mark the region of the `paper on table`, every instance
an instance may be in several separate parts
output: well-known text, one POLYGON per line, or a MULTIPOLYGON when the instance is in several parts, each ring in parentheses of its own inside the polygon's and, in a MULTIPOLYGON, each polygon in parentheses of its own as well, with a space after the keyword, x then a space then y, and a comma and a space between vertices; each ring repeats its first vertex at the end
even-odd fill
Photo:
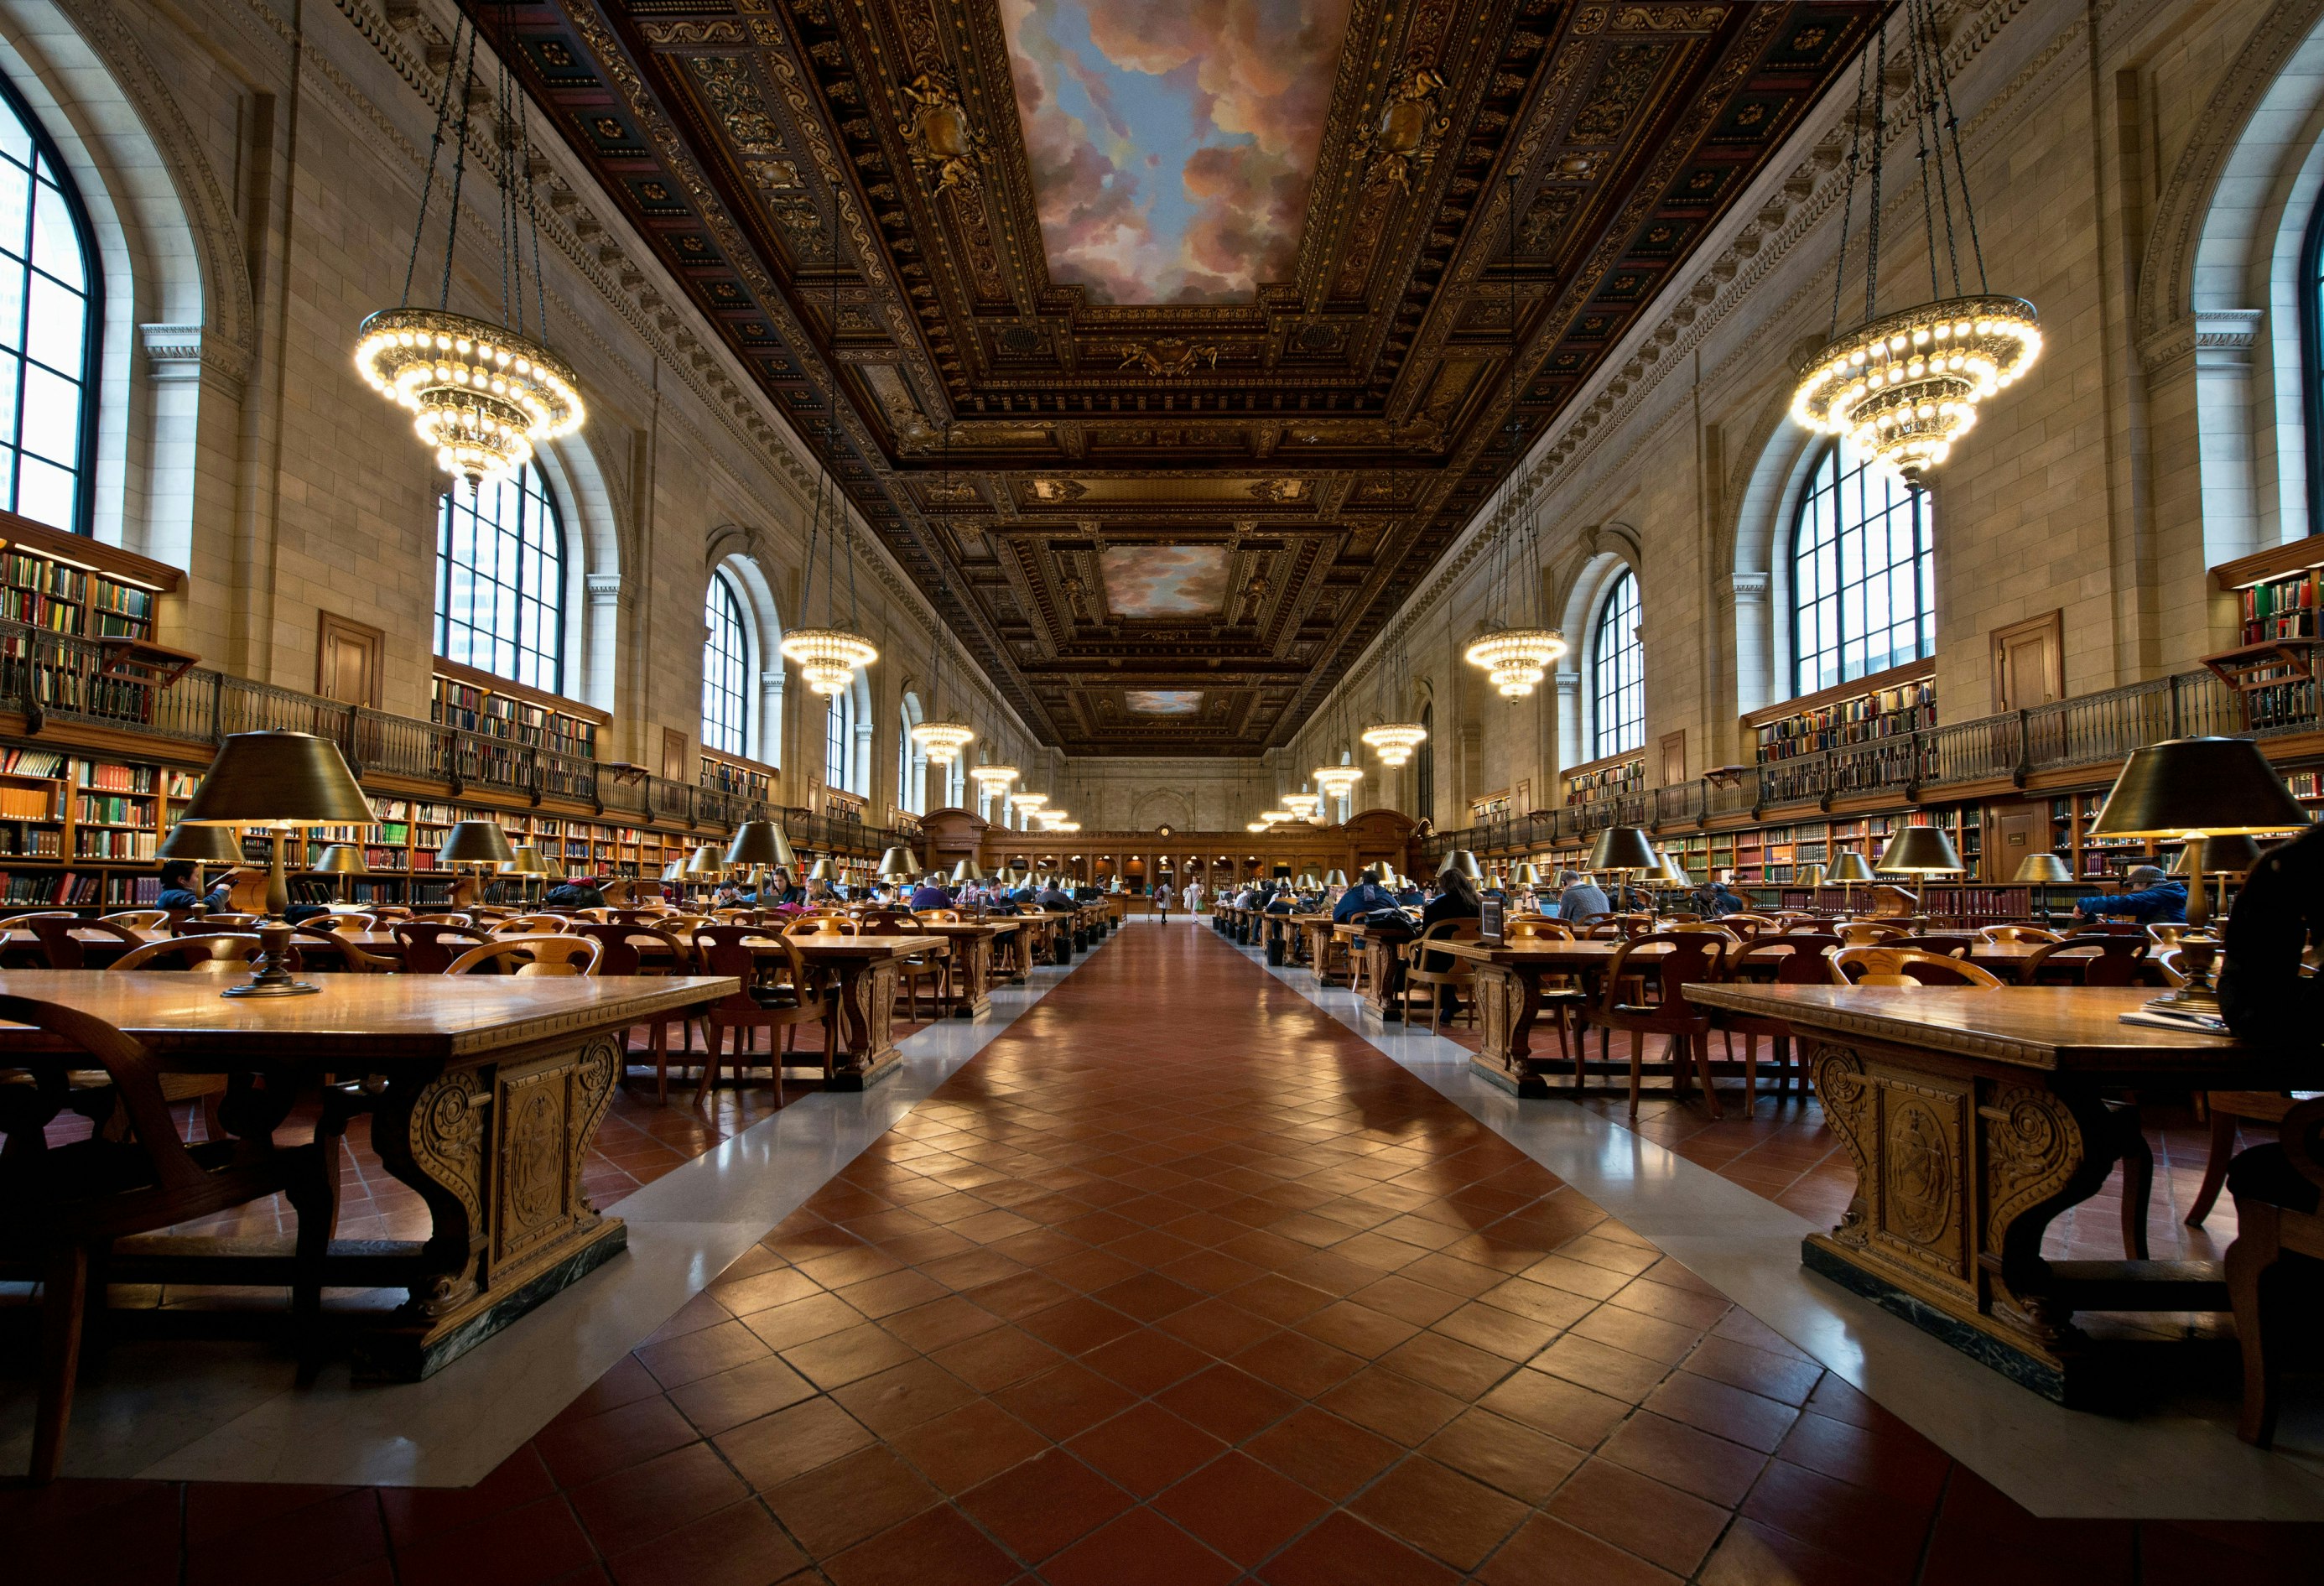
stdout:
POLYGON ((2190 1030, 2224 1035, 2231 1033, 2223 1019, 2214 1015, 2163 1013, 2142 1009, 2125 1012, 2117 1016, 2121 1023, 2178 1030, 2190 1030))

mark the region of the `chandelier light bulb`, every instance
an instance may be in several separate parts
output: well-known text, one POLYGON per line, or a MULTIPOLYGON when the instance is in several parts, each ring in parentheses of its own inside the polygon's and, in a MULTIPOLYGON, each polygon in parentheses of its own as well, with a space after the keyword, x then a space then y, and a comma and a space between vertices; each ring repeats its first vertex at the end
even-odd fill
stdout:
POLYGON ((927 759, 934 764, 950 766, 976 735, 964 724, 951 722, 920 723, 910 729, 910 738, 920 746, 927 759))
POLYGON ((1347 765, 1320 767, 1314 774, 1314 779, 1323 797, 1333 798, 1351 795, 1364 775, 1360 768, 1347 765))
POLYGON ((1393 769, 1404 766, 1428 735, 1425 728, 1417 724, 1385 724, 1366 729, 1360 735, 1360 741, 1375 752, 1384 766, 1393 769))
POLYGON ((996 763, 977 766, 970 769, 967 774, 985 792, 997 794, 1019 777, 1018 769, 1012 765, 996 763))
POLYGON ((554 352, 503 327, 439 309, 400 308, 376 311, 363 321, 355 355, 356 368, 377 393, 410 412, 419 439, 435 449, 439 468, 475 485, 516 477, 540 445, 579 429, 586 416, 573 371, 554 352))
POLYGON ((1874 320, 1831 343, 1797 387, 1791 412, 1795 421, 1821 434, 1847 437, 1872 463, 1918 487, 1977 420, 1979 405, 2020 379, 2038 359, 2043 345, 2037 311, 2029 302, 2003 295, 1942 300, 1874 320))
POLYGON ((1505 629, 1490 632, 1467 647, 1464 660, 1487 671, 1489 679, 1505 697, 1517 698, 1528 695, 1545 678, 1547 669, 1567 654, 1569 648, 1562 634, 1547 629, 1505 629))

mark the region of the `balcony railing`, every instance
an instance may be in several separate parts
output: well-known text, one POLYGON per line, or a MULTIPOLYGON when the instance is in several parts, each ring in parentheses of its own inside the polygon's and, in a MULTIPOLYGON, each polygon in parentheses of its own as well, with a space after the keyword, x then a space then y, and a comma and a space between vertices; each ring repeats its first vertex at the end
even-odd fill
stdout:
POLYGON ((593 807, 604 818, 725 832, 746 819, 779 819, 794 845, 814 849, 876 849, 913 840, 914 834, 829 820, 798 808, 650 775, 618 776, 595 761, 515 740, 459 730, 195 668, 166 687, 106 675, 107 652, 93 641, 0 622, 0 711, 22 715, 34 736, 53 725, 76 725, 134 734, 198 753, 229 733, 255 731, 301 731, 337 742, 359 777, 430 785, 450 799, 480 795, 593 807))
MULTIPOLYGON (((2324 713, 2315 681, 2295 679, 2243 697, 2207 669, 2184 673, 2049 704, 1759 765, 1720 779, 1690 781, 1591 804, 1543 810, 1429 835, 1424 848, 1432 859, 1460 847, 1480 853, 1511 853, 1572 844, 1613 825, 1661 829, 1830 807, 1835 800, 1885 795, 1917 800, 1944 788, 2005 782, 2022 787, 2034 774, 2118 762, 2137 748, 2168 738, 2194 735, 2249 735, 2260 740, 2324 730, 2324 713)), ((2321 645, 2310 652, 2311 667, 2324 658, 2321 645)))

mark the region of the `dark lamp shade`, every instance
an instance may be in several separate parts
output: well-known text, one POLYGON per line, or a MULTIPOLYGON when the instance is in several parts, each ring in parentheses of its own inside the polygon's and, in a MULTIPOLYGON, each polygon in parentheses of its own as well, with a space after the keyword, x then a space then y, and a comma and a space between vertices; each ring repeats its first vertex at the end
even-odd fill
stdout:
POLYGON ((1683 887, 1690 885, 1690 878, 1674 855, 1666 851, 1658 855, 1658 864, 1655 873, 1656 880, 1666 885, 1683 887))
POLYGON ((370 872, 362 849, 349 844, 334 844, 325 848, 310 867, 316 871, 327 874, 353 875, 366 875, 370 872))
MULTIPOLYGON (((2260 856, 2258 846, 2251 836, 2243 834, 2208 837, 2203 844, 2202 866, 2204 873, 2211 875, 2246 873, 2255 867, 2260 856)), ((2187 849, 2181 848, 2167 869, 2170 875, 2187 876, 2187 849)))
POLYGON ((2089 834, 2095 836, 2158 836, 2255 834, 2296 831, 2309 825, 2310 819, 2254 742, 2243 738, 2200 737, 2170 740, 2132 752, 2089 834))
POLYGON ((708 843, 699 845, 688 858, 685 865, 683 874, 690 878, 715 876, 723 872, 724 863, 715 847, 708 843))
POLYGON ((1882 873, 1938 874, 1960 872, 1964 868, 1952 842, 1941 827, 1932 826, 1905 826, 1893 834, 1874 869, 1882 873))
POLYGON ((521 876, 547 876, 551 869, 535 846, 528 844, 514 846, 511 858, 502 865, 503 872, 521 876))
POLYGON ((919 873, 921 868, 916 856, 907 848, 900 845, 891 845, 883 852, 877 871, 879 878, 884 880, 898 880, 919 873))
POLYGON ((327 824, 374 825, 376 816, 336 742, 312 734, 287 732, 254 732, 226 736, 207 774, 180 817, 182 824, 282 826, 327 824))
POLYGON ((1513 876, 1517 886, 1529 888, 1540 885, 1543 879, 1538 866, 1530 860, 1518 864, 1513 876))
POLYGON ((2013 881, 2017 884, 2045 885, 2069 883, 2074 879, 2061 857, 2052 852, 2029 855, 2022 861, 2013 881))
POLYGON ((211 863, 240 864, 245 861, 239 839, 228 825, 180 824, 171 831, 158 849, 158 857, 163 860, 183 860, 211 863))
POLYGON ((951 883, 955 886, 964 885, 972 881, 980 881, 984 879, 984 873, 980 864, 973 859, 963 859, 957 861, 951 873, 951 883))
POLYGON ((730 867, 763 866, 791 869, 797 862, 783 827, 774 821, 752 820, 738 825, 727 848, 725 861, 730 867))
POLYGON ((1589 866, 1592 871, 1654 871, 1659 869, 1659 860, 1646 832, 1633 826, 1614 826, 1600 832, 1595 840, 1589 866))
POLYGON ((1873 871, 1861 853, 1851 850, 1840 853, 1832 863, 1826 878, 1831 884, 1849 884, 1869 882, 1877 880, 1873 871))
POLYGON ((1458 871, 1472 881, 1481 881, 1482 874, 1472 850, 1458 849, 1449 852, 1442 868, 1458 871))
POLYGON ((1324 879, 1324 885, 1332 887, 1346 887, 1348 883, 1345 872, 1342 870, 1335 868, 1327 873, 1324 879))
POLYGON ((808 871, 808 881, 818 883, 828 883, 834 876, 834 867, 828 858, 816 860, 808 871))
POLYGON ((1826 882, 1826 867, 1821 863, 1809 863, 1801 867, 1795 881, 1796 885, 1812 889, 1821 888, 1826 882))
POLYGON ((673 883, 682 881, 684 878, 685 862, 682 859, 673 858, 667 862, 659 875, 659 881, 673 883))
POLYGON ((514 851, 498 823, 488 820, 465 820, 455 824, 447 832, 438 858, 442 864, 506 864, 514 859, 514 851))

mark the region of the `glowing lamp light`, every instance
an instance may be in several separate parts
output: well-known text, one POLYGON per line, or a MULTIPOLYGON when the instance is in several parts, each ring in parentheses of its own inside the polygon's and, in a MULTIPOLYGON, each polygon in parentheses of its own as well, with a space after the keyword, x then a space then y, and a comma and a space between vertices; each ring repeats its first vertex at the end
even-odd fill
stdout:
POLYGON ((1527 696, 1545 678, 1547 669, 1568 653, 1569 648, 1562 634, 1547 629, 1505 629, 1492 632, 1466 648, 1464 660, 1487 671, 1489 679, 1505 697, 1515 698, 1527 696))
POLYGON ((779 646, 782 655, 799 665, 803 676, 812 692, 828 696, 837 695, 851 686, 856 670, 878 660, 878 650, 861 636, 841 629, 799 628, 785 635, 779 646))
POLYGON ((1406 765, 1418 746, 1428 739, 1427 729, 1417 724, 1385 724, 1366 729, 1360 735, 1360 741, 1374 751, 1384 766, 1394 769, 1406 765))
POLYGON ((356 368, 377 393, 411 412, 417 436, 436 451, 438 467, 475 485, 515 477, 542 443, 578 430, 587 417, 572 369, 552 351, 503 327, 438 309, 401 308, 375 311, 363 321, 355 355, 356 368))
POLYGON ((2037 360, 2043 345, 2036 309, 2023 300, 2004 296, 1976 296, 1939 300, 1871 321, 1831 345, 1796 388, 1791 413, 1795 421, 1821 434, 1847 437, 1870 461, 1915 486, 1947 458, 1954 442, 1977 422, 1978 405, 2020 379, 2037 360))

